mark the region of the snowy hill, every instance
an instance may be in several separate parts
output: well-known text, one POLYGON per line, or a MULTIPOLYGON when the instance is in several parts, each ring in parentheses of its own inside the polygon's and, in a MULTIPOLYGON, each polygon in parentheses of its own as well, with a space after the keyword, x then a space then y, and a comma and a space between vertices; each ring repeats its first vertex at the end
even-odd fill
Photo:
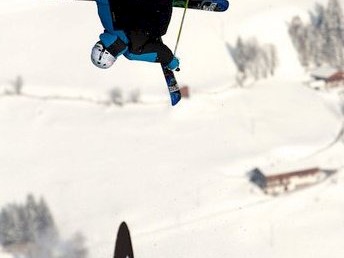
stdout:
MULTIPOLYGON (((231 11, 220 15, 195 12, 188 13, 179 52, 182 59, 182 70, 178 75, 179 81, 190 85, 194 94, 191 99, 183 101, 177 106, 171 109, 161 73, 155 64, 134 63, 121 59, 114 69, 104 72, 93 68, 89 60, 89 52, 100 30, 93 3, 31 1, 32 6, 19 0, 9 4, 1 3, 0 25, 1 29, 0 47, 14 51, 4 51, 1 69, 0 86, 4 87, 20 73, 24 80, 23 96, 0 95, 0 207, 10 202, 22 202, 28 192, 44 196, 50 206, 62 235, 67 236, 80 229, 86 236, 91 258, 112 257, 115 232, 121 220, 126 220, 131 228, 136 257, 143 258, 163 256, 167 258, 184 257, 192 258, 229 257, 306 258, 344 257, 341 241, 344 232, 343 215, 343 182, 344 153, 343 138, 334 143, 342 130, 343 118, 339 97, 315 92, 302 85, 303 75, 284 28, 290 17, 297 14, 307 15, 307 10, 314 5, 308 1, 246 1, 232 4, 231 11), (234 88, 235 67, 225 48, 225 41, 234 42, 238 35, 257 36, 259 40, 278 44, 281 64, 277 76, 244 89, 234 88), (312 188, 276 198, 265 195, 247 181, 246 172, 257 166, 282 166, 295 163, 340 170, 336 177, 312 188), (143 103, 120 106, 95 103, 106 98, 107 90, 119 85, 125 91, 139 87, 144 92, 143 103), (31 98, 29 94, 37 96, 64 96, 70 98, 31 98), (76 100, 76 97, 88 97, 95 101, 76 100), (14 10, 18 3, 22 9, 14 10)), ((173 46, 181 12, 176 10, 166 42, 173 46)))

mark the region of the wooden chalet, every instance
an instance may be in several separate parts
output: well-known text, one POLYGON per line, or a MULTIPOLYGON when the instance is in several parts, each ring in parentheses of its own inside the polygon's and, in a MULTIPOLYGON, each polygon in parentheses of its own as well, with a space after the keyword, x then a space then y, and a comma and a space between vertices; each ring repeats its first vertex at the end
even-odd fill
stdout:
POLYGON ((335 172, 333 171, 326 171, 315 167, 313 168, 283 172, 275 174, 269 175, 264 174, 259 168, 254 169, 249 173, 250 181, 260 187, 266 194, 277 195, 287 192, 293 191, 298 189, 318 183, 324 180, 329 176, 335 172))
POLYGON ((326 80, 325 79, 326 84, 332 87, 343 86, 344 86, 344 71, 338 71, 332 75, 326 80))
POLYGON ((344 71, 339 70, 339 69, 328 67, 322 67, 315 70, 311 73, 311 76, 317 81, 323 81, 327 87, 333 87, 344 86, 344 71))

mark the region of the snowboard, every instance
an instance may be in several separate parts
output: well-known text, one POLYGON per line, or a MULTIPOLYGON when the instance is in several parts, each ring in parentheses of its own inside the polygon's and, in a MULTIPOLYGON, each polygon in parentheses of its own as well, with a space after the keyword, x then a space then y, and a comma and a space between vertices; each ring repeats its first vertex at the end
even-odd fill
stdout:
POLYGON ((165 79, 169 92, 172 106, 175 106, 181 99, 181 93, 178 85, 173 71, 161 65, 161 66, 165 79))
MULTIPOLYGON (((229 4, 228 0, 189 0, 188 7, 186 8, 191 9, 195 9, 209 11, 219 12, 223 12, 227 10, 229 6, 229 4)), ((176 7, 185 8, 185 7, 187 0, 173 0, 173 7, 176 7)))
POLYGON ((130 234, 129 229, 126 223, 122 222, 118 230, 117 237, 115 245, 114 258, 134 258, 133 249, 130 234))

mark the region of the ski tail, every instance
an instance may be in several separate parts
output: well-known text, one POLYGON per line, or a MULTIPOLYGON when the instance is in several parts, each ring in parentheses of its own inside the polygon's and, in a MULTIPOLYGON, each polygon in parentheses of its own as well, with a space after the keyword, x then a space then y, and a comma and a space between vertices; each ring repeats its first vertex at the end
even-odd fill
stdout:
POLYGON ((178 85, 173 71, 161 65, 162 69, 165 79, 169 92, 172 106, 175 106, 181 99, 181 93, 178 85))
POLYGON ((132 245, 129 228, 128 227, 126 223, 127 222, 122 222, 118 230, 117 237, 115 245, 114 258, 134 258, 133 248, 132 245))
POLYGON ((186 6, 187 0, 173 0, 173 7, 202 10, 205 11, 219 12, 223 12, 226 11, 229 7, 229 1, 227 0, 189 0, 187 7, 186 6))

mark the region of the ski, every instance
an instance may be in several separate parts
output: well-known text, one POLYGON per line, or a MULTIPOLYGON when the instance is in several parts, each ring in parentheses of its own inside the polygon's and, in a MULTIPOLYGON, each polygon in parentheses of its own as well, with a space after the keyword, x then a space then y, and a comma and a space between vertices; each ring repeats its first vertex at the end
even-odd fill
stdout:
POLYGON ((122 222, 118 230, 117 237, 115 245, 114 258, 134 258, 133 250, 132 245, 129 228, 125 222, 122 222))
MULTIPOLYGON (((226 11, 229 7, 229 3, 228 0, 189 0, 189 2, 187 8, 190 9, 195 9, 207 11, 222 12, 226 11)), ((187 2, 187 0, 173 0, 173 7, 177 7, 184 8, 187 2)))
MULTIPOLYGON (((229 3, 228 0, 189 0, 188 9, 194 9, 207 11, 222 12, 226 11, 229 7, 229 3)), ((187 0, 173 0, 173 7, 181 8, 185 8, 185 7, 187 0)), ((78 1, 96 1, 94 0, 75 0, 78 1)))
POLYGON ((181 99, 181 93, 178 85, 173 71, 161 65, 162 69, 165 79, 169 92, 172 106, 175 106, 181 99))

